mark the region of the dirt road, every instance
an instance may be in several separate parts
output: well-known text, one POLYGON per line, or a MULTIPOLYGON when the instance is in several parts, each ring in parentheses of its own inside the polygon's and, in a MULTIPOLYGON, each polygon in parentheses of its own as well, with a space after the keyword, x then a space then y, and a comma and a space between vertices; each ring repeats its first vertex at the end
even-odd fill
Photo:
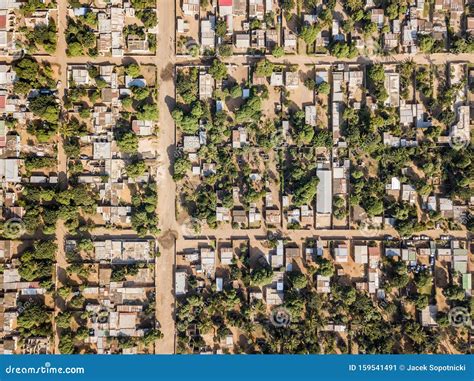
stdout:
POLYGON ((171 116, 175 96, 174 69, 175 58, 174 51, 175 26, 174 22, 175 4, 174 0, 164 0, 158 2, 158 31, 156 64, 158 68, 159 78, 159 95, 158 104, 160 112, 158 141, 159 147, 159 153, 157 174, 158 196, 158 204, 157 211, 160 222, 160 228, 162 232, 159 242, 161 255, 156 261, 156 276, 157 300, 156 308, 157 319, 160 323, 164 338, 158 341, 156 348, 156 353, 174 353, 175 346, 174 295, 175 236, 174 232, 176 228, 175 207, 176 188, 171 175, 171 171, 174 160, 175 142, 175 133, 174 122, 171 116))

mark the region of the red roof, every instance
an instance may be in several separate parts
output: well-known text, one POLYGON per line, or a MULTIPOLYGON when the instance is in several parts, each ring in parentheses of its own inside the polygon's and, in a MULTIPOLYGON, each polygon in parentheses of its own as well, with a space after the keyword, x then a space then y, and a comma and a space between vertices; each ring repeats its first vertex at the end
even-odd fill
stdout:
POLYGON ((0 29, 5 29, 6 27, 7 22, 7 18, 6 15, 0 15, 0 29))
POLYGON ((0 98, 0 109, 4 109, 6 104, 6 97, 5 95, 1 95, 0 98))
POLYGON ((233 0, 219 0, 219 6, 232 6, 233 2, 233 0))

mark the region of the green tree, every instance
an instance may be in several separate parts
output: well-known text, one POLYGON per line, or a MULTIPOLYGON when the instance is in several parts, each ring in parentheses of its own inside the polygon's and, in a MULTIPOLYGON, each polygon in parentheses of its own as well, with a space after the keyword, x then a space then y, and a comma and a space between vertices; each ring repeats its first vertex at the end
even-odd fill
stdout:
POLYGON ((420 49, 423 53, 432 53, 434 50, 435 45, 435 41, 434 38, 429 35, 420 35, 418 38, 419 45, 420 49))
POLYGON ((226 44, 219 46, 219 55, 225 58, 225 57, 229 57, 232 56, 233 52, 233 50, 232 45, 226 44))
POLYGON ((60 110, 55 97, 51 95, 41 95, 41 94, 31 100, 29 106, 30 110, 36 115, 39 116, 49 123, 58 123, 60 110))
POLYGON ((303 39, 307 45, 311 45, 315 42, 319 32, 320 32, 320 28, 319 24, 313 24, 311 25, 304 25, 301 30, 299 34, 299 37, 303 39))
POLYGON ((135 63, 131 63, 125 67, 125 73, 129 76, 133 78, 137 78, 141 75, 140 72, 140 67, 139 65, 135 63))
POLYGON ((129 164, 125 167, 125 170, 127 174, 130 178, 135 179, 145 174, 147 167, 144 161, 136 161, 136 162, 129 164))
POLYGON ((64 329, 70 328, 70 326, 72 315, 70 312, 60 312, 56 317, 55 322, 57 326, 58 327, 64 329))
POLYGON ((276 58, 280 58, 284 56, 285 54, 284 48, 280 46, 275 46, 272 51, 272 55, 276 58))
POLYGON ((83 47, 80 42, 75 41, 70 43, 69 42, 66 52, 68 56, 73 57, 81 56, 85 53, 83 51, 83 47))
POLYGON ((323 94, 328 95, 330 92, 330 86, 327 82, 323 81, 317 85, 315 89, 318 94, 323 94))
POLYGON ((221 80, 227 77, 227 68, 225 64, 216 58, 215 58, 212 63, 210 68, 209 69, 209 74, 217 81, 221 80))
POLYGON ((297 289, 302 289, 306 287, 307 283, 307 277, 303 274, 299 272, 293 272, 288 274, 289 280, 293 287, 297 289))
POLYGON ((180 157, 175 160, 174 164, 173 179, 177 181, 183 179, 186 174, 191 168, 191 163, 187 158, 183 157, 180 157))
POLYGON ((142 120, 147 120, 154 121, 158 119, 159 115, 158 109, 156 104, 154 103, 152 104, 144 104, 144 105, 140 107, 139 111, 137 114, 137 119, 142 120))
POLYGON ((222 38, 225 37, 225 36, 227 32, 227 25, 225 20, 221 19, 217 21, 215 30, 217 31, 215 32, 217 36, 222 38))
POLYGON ((265 60, 260 60, 257 64, 255 70, 255 74, 260 77, 269 77, 272 75, 274 68, 274 64, 272 63, 268 60, 264 59, 265 60))

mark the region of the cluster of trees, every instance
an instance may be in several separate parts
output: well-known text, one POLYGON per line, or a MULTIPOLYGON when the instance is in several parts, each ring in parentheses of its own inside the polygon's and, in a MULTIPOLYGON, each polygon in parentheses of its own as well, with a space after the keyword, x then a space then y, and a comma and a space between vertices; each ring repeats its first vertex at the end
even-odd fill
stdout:
POLYGON ((128 177, 135 180, 136 179, 142 176, 146 173, 147 169, 147 167, 146 163, 142 160, 136 159, 136 157, 133 161, 125 166, 125 171, 128 177))
POLYGON ((157 23, 157 18, 155 8, 156 10, 156 5, 155 0, 132 0, 131 3, 136 12, 136 17, 138 17, 147 29, 155 27, 157 23))
POLYGON ((401 236, 410 236, 416 231, 423 230, 424 226, 423 224, 418 223, 418 219, 416 207, 412 205, 405 203, 396 203, 389 208, 392 214, 396 219, 395 227, 401 236))
POLYGON ((439 88, 438 94, 436 99, 431 98, 432 113, 433 117, 438 120, 447 127, 451 127, 455 123, 456 119, 456 114, 454 111, 453 107, 459 93, 463 90, 465 85, 464 81, 459 82, 455 84, 449 84, 447 80, 439 82, 444 82, 439 88))
POLYGON ((195 101, 189 105, 190 111, 186 113, 185 109, 178 106, 172 111, 172 116, 178 128, 180 128, 184 133, 189 134, 196 134, 199 129, 199 122, 200 118, 204 115, 203 104, 199 101, 195 101))
POLYGON ((52 333, 52 314, 48 311, 44 305, 29 303, 18 316, 17 322, 18 330, 22 338, 37 337, 49 337, 52 333))
POLYGON ((29 282, 34 281, 41 281, 42 286, 49 289, 53 286, 52 278, 53 268, 57 246, 53 241, 36 241, 33 246, 33 247, 23 252, 20 258, 20 262, 19 273, 22 279, 29 282))
MULTIPOLYGON (((29 100, 28 107, 33 114, 42 119, 29 121, 28 132, 36 137, 40 143, 47 142, 56 133, 58 129, 60 109, 58 99, 51 93, 45 90, 29 100)), ((25 57, 13 64, 17 76, 17 80, 14 85, 14 91, 20 94, 27 94, 33 89, 46 89, 55 87, 55 82, 52 77, 52 70, 50 66, 45 64, 40 66, 33 58, 25 57)))
POLYGON ((299 37, 304 40, 304 42, 308 45, 314 44, 316 40, 318 35, 322 29, 323 25, 320 23, 316 23, 318 24, 305 24, 301 29, 299 33, 299 37))
POLYGON ((125 153, 132 154, 136 153, 138 148, 138 138, 136 134, 132 131, 130 129, 129 131, 125 131, 121 133, 120 134, 117 138, 116 142, 118 147, 121 151, 125 153))
POLYGON ((129 265, 117 265, 112 267, 111 277, 111 281, 116 282, 118 282, 125 281, 127 276, 134 276, 138 274, 139 270, 139 266, 136 264, 133 264, 129 265))
POLYGON ((39 94, 39 95, 31 99, 29 103, 29 108, 32 113, 36 116, 40 117, 44 121, 50 124, 57 124, 59 120, 60 111, 60 107, 58 103, 57 98, 53 95, 47 95, 39 94))
POLYGON ((48 228, 54 232, 54 226, 58 217, 65 221, 65 225, 70 231, 74 231, 80 227, 80 221, 79 210, 82 210, 84 213, 91 214, 95 213, 96 205, 96 199, 97 195, 92 192, 84 185, 77 185, 69 189, 59 192, 50 191, 46 195, 49 201, 48 208, 41 206, 41 201, 44 196, 43 192, 39 192, 33 188, 29 189, 25 196, 28 197, 28 202, 35 202, 27 205, 27 212, 25 217, 29 220, 29 229, 33 231, 41 227, 41 219, 33 219, 40 216, 48 228), (33 200, 30 199, 33 195, 33 200))
POLYGON ((335 218, 341 220, 345 218, 346 218, 347 214, 346 202, 344 198, 339 196, 340 197, 335 197, 333 201, 333 214, 335 218))
POLYGON ((185 176, 188 171, 191 170, 191 162, 184 156, 180 156, 175 159, 173 170, 173 179, 176 181, 182 180, 185 176))
POLYGON ((13 67, 16 74, 16 80, 14 84, 14 92, 20 94, 28 94, 32 89, 51 88, 55 88, 55 82, 53 78, 53 72, 51 66, 45 63, 39 64, 34 58, 27 56, 13 63, 13 67))
MULTIPOLYGON (((444 169, 442 178, 449 195, 452 198, 458 198, 464 201, 468 201, 474 194, 474 190, 468 185, 472 184, 473 174, 472 163, 474 159, 474 151, 471 144, 463 149, 457 150, 449 148, 444 149, 441 155, 443 162, 443 169, 444 169)), ((469 224, 469 219, 466 219, 466 224, 469 224)))
POLYGON ((57 29, 54 20, 50 18, 48 25, 43 24, 37 25, 34 29, 30 30, 26 28, 22 30, 28 42, 27 50, 33 53, 37 51, 38 45, 43 47, 43 48, 47 53, 52 54, 56 51, 57 41, 57 29))
POLYGON ((230 44, 221 44, 218 49, 218 54, 222 57, 224 58, 232 56, 233 52, 233 46, 230 44))
POLYGON ((404 62, 399 66, 400 80, 400 94, 402 98, 408 100, 410 96, 409 91, 411 85, 413 80, 413 76, 415 71, 416 65, 413 61, 409 60, 404 62))
MULTIPOLYGON (((132 107, 136 113, 137 120, 147 120, 154 121, 158 119, 159 115, 159 111, 156 103, 155 102, 155 92, 150 88, 146 86, 131 86, 132 96, 127 96, 121 99, 122 105, 126 108, 132 107)), ((133 78, 141 77, 141 70, 139 64, 133 63, 126 66, 124 70, 125 74, 133 78)))
POLYGON ((388 4, 385 8, 385 14, 390 20, 394 20, 406 14, 408 8, 408 4, 407 1, 403 0, 403 1, 390 0, 388 4))
POLYGON ((136 115, 138 120, 145 120, 154 121, 158 120, 159 116, 159 112, 158 107, 156 103, 140 103, 137 107, 137 113, 136 115))
POLYGON ((81 123, 78 119, 74 117, 70 117, 68 121, 61 124, 60 128, 60 132, 63 137, 68 138, 77 138, 83 136, 87 134, 87 127, 86 123, 81 123))
POLYGON ((66 52, 68 56, 73 56, 71 57, 80 56, 87 54, 93 57, 98 54, 96 46, 96 38, 94 31, 91 27, 87 18, 87 14, 92 13, 92 11, 87 12, 85 17, 74 20, 68 17, 68 24, 65 32, 66 36, 66 41, 68 45, 66 52))
POLYGON ((194 67, 187 71, 183 70, 178 70, 176 78, 176 91, 179 96, 185 104, 189 104, 196 101, 198 98, 198 91, 199 93, 198 84, 198 79, 199 73, 198 68, 194 67))
POLYGON ((209 74, 217 81, 219 81, 227 77, 227 67, 223 62, 216 58, 215 58, 212 63, 209 69, 209 74))
POLYGON ((451 47, 451 51, 456 54, 465 53, 470 53, 474 52, 474 39, 472 35, 469 35, 464 38, 459 36, 453 38, 451 47))
POLYGON ((291 115, 292 129, 292 137, 298 146, 303 146, 312 145, 316 147, 325 147, 329 148, 332 147, 332 133, 328 129, 320 128, 316 128, 312 126, 305 123, 305 115, 304 111, 300 110, 295 113, 291 115))
POLYGON ((378 178, 365 176, 363 172, 359 170, 354 170, 351 175, 351 189, 350 204, 354 206, 358 205, 363 208, 369 217, 378 216, 382 214, 384 209, 383 201, 384 189, 384 185, 378 178))
POLYGON ((416 71, 415 77, 416 81, 416 86, 417 90, 421 92, 424 97, 428 99, 428 101, 432 98, 433 94, 433 80, 432 76, 433 74, 429 68, 424 66, 420 66, 416 71))
POLYGON ((210 114, 208 107, 199 101, 198 97, 199 93, 198 84, 199 83, 198 79, 199 73, 197 68, 192 68, 187 71, 182 70, 178 71, 176 81, 176 92, 178 96, 178 103, 175 109, 173 110, 172 115, 177 127, 187 134, 196 134, 199 129, 199 119, 203 117, 205 113, 210 114))
POLYGON ((427 35, 423 34, 422 35, 418 35, 418 43, 420 50, 424 53, 437 53, 442 51, 444 42, 443 40, 435 40, 431 35, 427 35))
POLYGON ((368 70, 369 89, 374 97, 378 102, 384 102, 388 97, 388 93, 385 87, 385 72, 382 64, 373 64, 368 70))
POLYGON ((293 194, 292 203, 298 206, 305 205, 309 205, 312 203, 317 192, 317 187, 319 180, 315 173, 316 167, 315 153, 313 149, 297 149, 293 147, 289 152, 289 160, 287 161, 288 165, 285 169, 284 177, 285 179, 285 190, 287 194, 293 194))
POLYGON ((56 165, 57 164, 56 159, 47 157, 29 156, 25 159, 25 167, 27 171, 32 171, 36 169, 52 167, 56 165))
POLYGON ((158 223, 158 217, 155 211, 157 202, 157 192, 155 183, 149 183, 139 188, 137 187, 132 197, 132 202, 133 208, 131 222, 132 228, 142 237, 148 234, 159 234, 158 223))
POLYGON ((45 10, 54 5, 54 3, 48 3, 50 4, 40 1, 42 0, 27 0, 21 4, 21 6, 20 10, 23 15, 27 16, 31 16, 31 14, 38 10, 45 10))
POLYGON ((270 77, 275 69, 275 65, 267 59, 263 59, 258 62, 255 67, 255 71, 254 74, 259 77, 270 77))
POLYGON ((331 44, 329 48, 330 54, 338 58, 354 58, 358 55, 358 51, 354 43, 351 43, 343 41, 336 41, 331 44))
POLYGON ((245 103, 235 112, 235 121, 238 123, 242 123, 255 121, 259 121, 261 116, 262 106, 262 99, 265 99, 267 95, 265 91, 261 91, 256 87, 252 87, 250 90, 250 95, 247 99, 245 103))
MULTIPOLYGON (((384 124, 381 126, 374 125, 373 116, 365 106, 358 110, 348 107, 344 111, 342 116, 344 121, 343 132, 347 139, 351 144, 351 148, 357 152, 368 154, 371 154, 378 150, 381 146, 381 139, 378 128, 383 127, 383 125, 395 123, 394 118, 381 119, 384 124)), ((374 120, 375 121, 381 120, 380 118, 374 119, 374 120)))

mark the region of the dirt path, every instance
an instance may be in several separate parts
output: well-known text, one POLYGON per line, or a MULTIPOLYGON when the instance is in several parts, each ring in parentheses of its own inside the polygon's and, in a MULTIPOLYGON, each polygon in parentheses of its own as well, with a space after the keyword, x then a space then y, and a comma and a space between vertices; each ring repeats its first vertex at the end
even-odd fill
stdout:
POLYGON ((174 76, 174 65, 175 61, 174 50, 175 27, 174 22, 175 4, 173 0, 158 1, 158 25, 159 29, 157 43, 157 52, 156 63, 159 75, 159 94, 158 105, 160 110, 158 143, 159 147, 158 167, 157 171, 158 199, 157 213, 160 221, 160 228, 162 232, 159 242, 161 256, 156 261, 156 286, 157 294, 156 315, 164 335, 163 339, 158 341, 155 349, 157 353, 166 354, 175 353, 175 327, 174 314, 175 306, 174 287, 175 241, 176 236, 174 232, 176 227, 175 212, 176 187, 171 176, 171 169, 174 161, 175 141, 175 135, 174 122, 170 113, 174 104, 175 91, 174 76))

